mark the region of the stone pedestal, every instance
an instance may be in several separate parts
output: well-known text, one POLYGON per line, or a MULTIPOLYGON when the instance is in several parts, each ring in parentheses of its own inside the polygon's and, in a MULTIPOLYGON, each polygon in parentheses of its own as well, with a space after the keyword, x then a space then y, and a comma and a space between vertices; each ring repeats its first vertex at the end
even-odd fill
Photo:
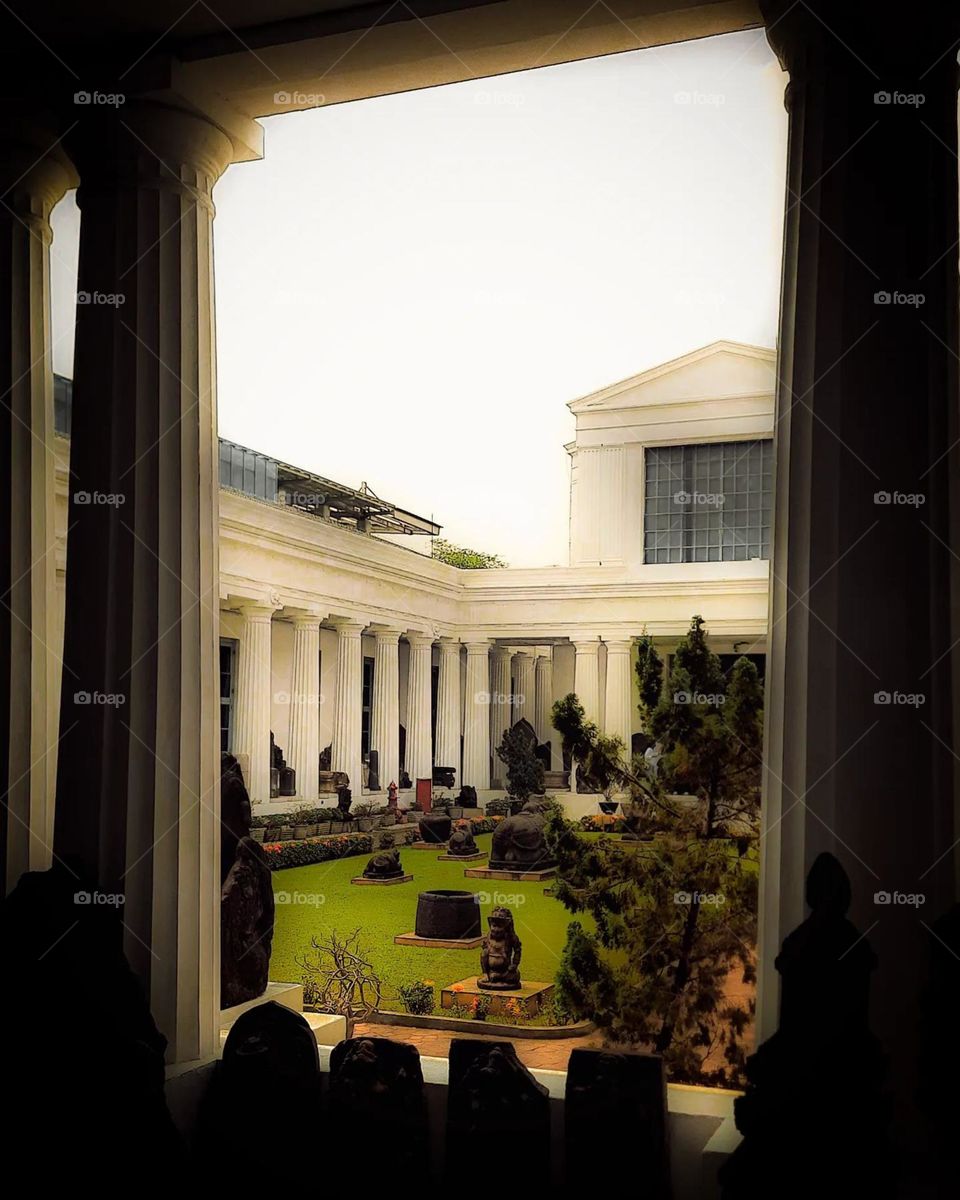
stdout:
POLYGON ((552 867, 547 869, 530 871, 478 868, 465 869, 464 876, 471 878, 481 878, 513 881, 518 882, 538 882, 552 878, 556 875, 556 868, 552 867))
POLYGON ((377 878, 362 876, 355 877, 351 879, 351 883, 360 886, 390 886, 409 882, 414 879, 413 874, 405 874, 403 875, 385 878, 377 878))
POLYGON ((483 941, 483 935, 460 939, 452 938, 433 938, 423 937, 413 932, 394 937, 394 944, 402 946, 408 946, 424 948, 451 949, 477 949, 483 941))
POLYGON ((479 977, 474 975, 441 990, 441 1008, 450 1009, 456 1004, 469 1005, 479 997, 485 997, 489 1002, 490 1015, 507 1012, 508 1002, 515 1001, 530 1018, 538 1015, 554 991, 554 984, 531 981, 523 982, 519 989, 499 990, 485 990, 479 986, 479 977))

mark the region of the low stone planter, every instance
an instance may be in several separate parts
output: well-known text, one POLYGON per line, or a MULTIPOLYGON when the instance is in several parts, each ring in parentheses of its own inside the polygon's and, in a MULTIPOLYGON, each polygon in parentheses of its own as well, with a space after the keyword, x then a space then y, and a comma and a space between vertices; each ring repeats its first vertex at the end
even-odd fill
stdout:
POLYGON ((277 840, 281 841, 294 840, 294 828, 291 826, 282 826, 279 828, 277 840))
POLYGON ((374 817, 369 817, 365 818, 360 818, 356 823, 360 832, 370 832, 376 827, 377 823, 374 817))
POLYGON ((317 836, 318 828, 318 823, 312 824, 302 824, 294 826, 294 836, 296 840, 303 840, 309 837, 317 836))
POLYGON ((335 835, 345 833, 350 831, 352 823, 341 821, 332 821, 330 832, 335 835))
POLYGON ((265 841, 266 829, 262 827, 253 827, 250 832, 250 837, 255 841, 262 844, 265 841))

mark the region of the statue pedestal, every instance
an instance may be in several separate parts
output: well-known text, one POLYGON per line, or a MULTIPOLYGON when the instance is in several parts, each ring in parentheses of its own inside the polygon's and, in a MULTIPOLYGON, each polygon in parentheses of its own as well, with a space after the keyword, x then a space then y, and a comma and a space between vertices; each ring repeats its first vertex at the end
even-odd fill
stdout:
POLYGON ((409 844, 409 849, 418 850, 431 850, 435 851, 446 847, 446 843, 439 841, 430 842, 421 840, 416 840, 409 844))
POLYGON ((478 976, 475 975, 450 985, 441 991, 441 1007, 446 1010, 457 1004, 469 1005, 478 997, 486 997, 489 1001, 489 1015, 503 1013, 506 1009, 509 1001, 516 1001, 523 1009, 527 1015, 532 1017, 538 1015, 554 990, 554 984, 530 981, 526 982, 521 981, 520 989, 504 990, 486 990, 478 986, 478 976))
POLYGON ((466 877, 504 880, 518 882, 537 882, 553 878, 556 874, 556 868, 552 867, 541 870, 526 871, 522 870, 493 869, 489 868, 468 868, 464 873, 466 877))
POLYGON ((386 886, 400 884, 412 881, 414 877, 412 874, 404 874, 399 876, 380 878, 360 876, 351 879, 352 884, 363 886, 386 886))
POLYGON ((402 935, 394 936, 394 945, 446 949, 474 949, 480 946, 483 941, 483 935, 460 939, 430 938, 420 936, 413 932, 402 935))
POLYGON ((444 861, 467 862, 475 861, 486 857, 486 852, 478 850, 476 853, 465 855, 458 855, 447 853, 441 854, 437 856, 437 861, 444 861))

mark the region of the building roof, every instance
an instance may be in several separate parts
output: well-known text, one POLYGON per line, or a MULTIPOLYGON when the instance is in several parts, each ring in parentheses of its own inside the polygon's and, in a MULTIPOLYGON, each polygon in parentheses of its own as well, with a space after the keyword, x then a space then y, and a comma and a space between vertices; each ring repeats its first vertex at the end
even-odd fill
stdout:
MULTIPOLYGON (((567 407, 575 414, 591 409, 605 407, 617 407, 617 398, 623 394, 671 375, 678 375, 692 369, 706 360, 718 356, 741 360, 746 364, 759 364, 764 367, 774 367, 776 360, 776 349, 752 345, 726 340, 719 340, 606 386, 596 391, 569 401, 567 407)), ((773 377, 771 373, 770 386, 772 391, 773 377)))

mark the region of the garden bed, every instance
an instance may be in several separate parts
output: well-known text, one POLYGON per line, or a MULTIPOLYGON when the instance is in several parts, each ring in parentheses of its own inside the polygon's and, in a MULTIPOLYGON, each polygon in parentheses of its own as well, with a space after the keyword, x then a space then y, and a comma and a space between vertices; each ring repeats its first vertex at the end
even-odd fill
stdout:
MULTIPOLYGON (((395 845, 395 839, 416 835, 416 825, 392 825, 374 832, 343 832, 330 835, 295 839, 291 835, 279 840, 264 840, 263 847, 271 870, 275 871, 293 867, 302 867, 355 855, 371 854, 379 846, 382 835, 387 833, 395 845)), ((475 836, 490 832, 495 828, 499 817, 469 820, 475 836)), ((428 847, 434 850, 443 849, 443 844, 439 843, 428 847)))

